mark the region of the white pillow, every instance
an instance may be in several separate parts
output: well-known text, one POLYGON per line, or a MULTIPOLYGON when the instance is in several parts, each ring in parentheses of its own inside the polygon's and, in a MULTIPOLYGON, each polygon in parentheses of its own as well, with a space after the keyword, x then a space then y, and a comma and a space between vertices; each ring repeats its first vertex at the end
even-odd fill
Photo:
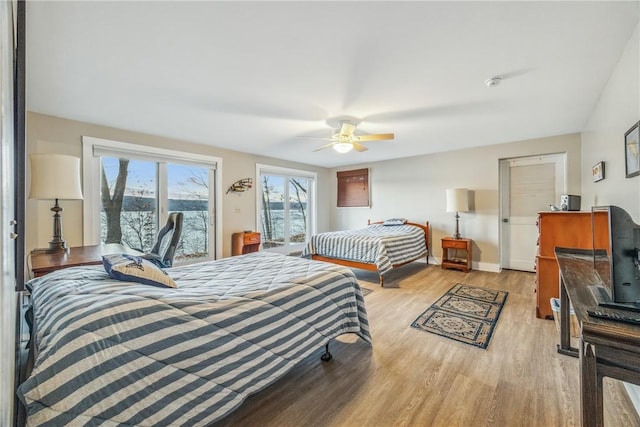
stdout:
POLYGON ((177 286, 174 280, 163 270, 158 267, 154 264, 138 256, 127 254, 116 254, 102 256, 104 268, 111 278, 123 281, 130 281, 154 286, 163 287, 176 288, 177 286))
POLYGON ((383 222, 383 225, 388 226, 403 225, 407 223, 407 219, 403 218, 390 218, 392 219, 388 219, 383 222))

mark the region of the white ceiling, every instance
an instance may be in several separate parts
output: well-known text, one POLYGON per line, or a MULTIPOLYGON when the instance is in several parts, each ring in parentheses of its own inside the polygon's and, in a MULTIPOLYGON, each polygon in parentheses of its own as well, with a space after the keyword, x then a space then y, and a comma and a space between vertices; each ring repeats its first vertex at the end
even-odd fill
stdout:
POLYGON ((27 2, 27 106, 30 111, 327 167, 381 160, 581 131, 640 17, 639 2, 592 1, 586 2, 307 2, 32 2, 27 2), (312 152, 326 142, 298 136, 329 136, 333 133, 326 120, 343 114, 363 118, 358 130, 364 133, 395 133, 395 140, 366 143, 369 151, 339 154, 332 150, 312 152), (489 88, 483 82, 493 76, 503 76, 502 84, 489 88))

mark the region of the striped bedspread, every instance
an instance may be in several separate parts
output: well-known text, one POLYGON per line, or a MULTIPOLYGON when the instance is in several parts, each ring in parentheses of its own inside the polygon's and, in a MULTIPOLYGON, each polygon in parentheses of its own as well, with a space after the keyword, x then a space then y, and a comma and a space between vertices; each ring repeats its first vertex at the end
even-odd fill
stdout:
POLYGON ((379 224, 372 224, 366 228, 353 230, 323 233, 312 236, 309 243, 302 252, 302 256, 316 255, 373 264, 377 266, 378 272, 382 275, 391 270, 394 265, 414 260, 427 254, 424 232, 421 228, 411 225, 385 226, 379 224))
POLYGON ((271 384, 307 356, 319 352, 329 340, 341 334, 354 333, 370 343, 369 327, 361 291, 352 272, 343 267, 265 252, 169 269, 178 286, 177 290, 111 280, 100 266, 79 267, 56 271, 30 282, 36 327, 35 340, 37 355, 32 375, 19 387, 18 395, 27 408, 27 425, 91 425, 190 426, 207 425, 231 412, 248 396, 271 384))

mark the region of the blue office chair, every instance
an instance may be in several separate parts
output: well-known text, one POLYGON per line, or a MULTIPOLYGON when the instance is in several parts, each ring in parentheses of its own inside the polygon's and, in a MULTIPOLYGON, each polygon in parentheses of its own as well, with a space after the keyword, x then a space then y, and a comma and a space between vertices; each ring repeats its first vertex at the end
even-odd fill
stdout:
POLYGON ((182 212, 171 212, 168 216, 167 221, 163 228, 159 230, 156 241, 150 252, 141 257, 152 262, 162 268, 167 268, 172 266, 175 253, 181 236, 183 220, 184 216, 182 212))

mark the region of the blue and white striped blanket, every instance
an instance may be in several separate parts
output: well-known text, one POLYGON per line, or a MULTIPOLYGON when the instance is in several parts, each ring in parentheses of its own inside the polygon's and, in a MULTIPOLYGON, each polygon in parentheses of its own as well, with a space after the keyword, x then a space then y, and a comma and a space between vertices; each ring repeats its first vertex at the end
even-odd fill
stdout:
POLYGON ((400 264, 414 260, 426 254, 427 250, 424 232, 421 228, 412 225, 384 226, 380 224, 372 224, 366 228, 354 230, 322 233, 312 236, 309 243, 302 252, 302 256, 317 255, 366 263, 375 264, 380 275, 384 274, 392 269, 394 265, 400 264))
POLYGON ((36 327, 35 338, 37 356, 32 374, 19 388, 18 394, 27 408, 28 425, 131 425, 152 426, 185 425, 190 426, 207 425, 231 412, 247 397, 277 380, 301 360, 319 350, 331 339, 344 333, 354 333, 371 343, 364 301, 355 277, 351 271, 343 267, 265 252, 253 254, 169 269, 169 273, 179 285, 176 289, 161 288, 110 279, 101 266, 79 267, 56 271, 30 282, 36 327))

